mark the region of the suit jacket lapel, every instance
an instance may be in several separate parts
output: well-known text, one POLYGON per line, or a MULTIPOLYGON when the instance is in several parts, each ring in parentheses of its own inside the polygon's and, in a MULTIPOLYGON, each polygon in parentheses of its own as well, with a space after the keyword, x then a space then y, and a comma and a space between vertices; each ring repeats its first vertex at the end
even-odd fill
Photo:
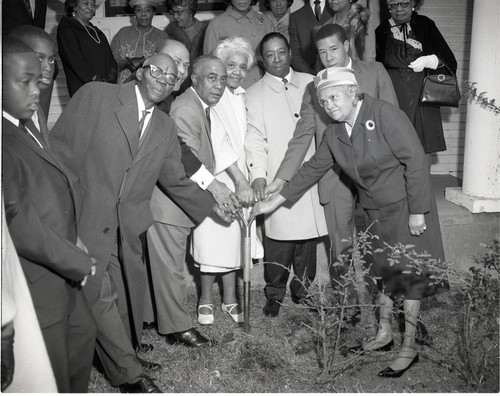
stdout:
POLYGON ((123 106, 115 112, 119 123, 127 140, 130 152, 132 157, 136 156, 138 149, 139 140, 138 123, 139 125, 138 116, 138 106, 135 91, 135 84, 123 84, 119 94, 119 99, 123 106))
POLYGON ((47 147, 50 147, 49 141, 49 133, 46 120, 46 116, 43 111, 41 107, 40 107, 37 112, 38 112, 38 120, 40 128, 40 132, 44 140, 47 147))
POLYGON ((31 136, 24 131, 21 126, 17 127, 9 121, 4 118, 2 125, 5 133, 12 135, 16 139, 20 141, 23 144, 27 146, 37 154, 57 168, 63 173, 64 173, 61 167, 56 159, 49 150, 48 146, 41 142, 44 147, 43 150, 32 136, 31 136))
POLYGON ((212 151, 213 152, 210 125, 207 120, 206 113, 201 102, 201 100, 197 95, 192 89, 187 89, 187 93, 190 97, 191 100, 195 103, 198 108, 204 122, 204 126, 205 132, 208 138, 212 151))

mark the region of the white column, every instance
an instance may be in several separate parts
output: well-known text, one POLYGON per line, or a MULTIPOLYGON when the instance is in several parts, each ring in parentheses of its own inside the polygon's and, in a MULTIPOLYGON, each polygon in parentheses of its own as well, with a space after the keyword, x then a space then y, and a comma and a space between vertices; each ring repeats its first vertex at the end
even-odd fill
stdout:
MULTIPOLYGON (((479 105, 476 101, 472 101, 467 108, 464 161, 463 188, 446 188, 446 199, 464 207, 473 213, 488 212, 500 212, 500 115, 479 105)), ((469 82, 477 82, 477 93, 484 92, 487 99, 495 99, 496 105, 500 107, 500 79, 498 73, 500 69, 500 0, 481 0, 474 2, 471 42, 471 50, 469 74, 469 82)))

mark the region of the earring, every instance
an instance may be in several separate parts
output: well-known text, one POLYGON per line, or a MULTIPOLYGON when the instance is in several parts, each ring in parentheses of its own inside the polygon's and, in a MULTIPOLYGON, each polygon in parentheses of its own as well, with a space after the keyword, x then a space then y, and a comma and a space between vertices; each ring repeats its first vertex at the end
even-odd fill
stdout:
POLYGON ((77 13, 75 12, 77 11, 73 11, 72 13, 72 17, 75 17, 77 13))

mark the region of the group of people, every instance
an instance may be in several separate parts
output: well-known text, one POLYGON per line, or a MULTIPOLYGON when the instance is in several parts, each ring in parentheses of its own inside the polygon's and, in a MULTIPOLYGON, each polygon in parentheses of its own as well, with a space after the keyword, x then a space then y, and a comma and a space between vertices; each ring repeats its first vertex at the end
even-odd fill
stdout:
MULTIPOLYGON (((237 211, 247 217, 265 214, 262 239, 252 226, 251 235, 252 258, 264 258, 265 296, 264 316, 278 317, 292 267, 294 275, 289 286, 293 303, 309 304, 308 287, 315 278, 317 241, 329 236, 332 262, 350 249, 356 200, 372 223, 377 253, 370 259, 379 290, 379 330, 374 338, 350 349, 355 354, 392 349, 391 317, 395 299, 404 299, 405 329, 403 344, 397 356, 378 376, 399 377, 419 359, 414 342, 421 298, 446 290, 449 285, 435 282, 428 270, 417 271, 404 260, 389 264, 385 244, 410 244, 437 260, 445 260, 435 202, 430 187, 430 153, 445 149, 439 107, 422 107, 417 100, 425 74, 446 66, 456 71, 456 60, 433 21, 416 13, 422 1, 388 1, 391 17, 374 31, 363 8, 346 0, 312 0, 290 15, 290 1, 269 0, 272 18, 253 10, 250 1, 235 1, 205 26, 195 18, 196 0, 173 0, 174 21, 164 33, 152 26, 154 0, 130 0, 138 24, 120 31, 109 46, 103 33, 90 22, 96 9, 93 0, 65 0, 66 16, 60 21, 57 40, 71 98, 50 132, 40 102, 46 87, 53 85, 55 44, 40 27, 20 26, 3 36, 2 131, 4 218, 17 253, 2 261, 3 278, 25 281, 44 342, 37 362, 8 357, 21 355, 23 335, 15 311, 17 295, 12 288, 2 288, 2 304, 12 303, 11 315, 2 316, 2 389, 28 389, 24 380, 51 361, 37 389, 86 393, 95 350, 110 383, 122 392, 161 392, 153 377, 161 365, 141 358, 154 346, 142 342, 143 329, 152 326, 169 341, 196 348, 211 346, 211 341, 193 326, 186 302, 186 255, 191 255, 200 272, 201 292, 197 308, 197 323, 210 326, 217 318, 213 295, 214 278, 221 276, 223 287, 221 313, 236 323, 244 321, 237 291, 237 272, 243 261, 237 211)), ((342 264, 333 266, 332 281, 338 281, 347 270, 342 264)))

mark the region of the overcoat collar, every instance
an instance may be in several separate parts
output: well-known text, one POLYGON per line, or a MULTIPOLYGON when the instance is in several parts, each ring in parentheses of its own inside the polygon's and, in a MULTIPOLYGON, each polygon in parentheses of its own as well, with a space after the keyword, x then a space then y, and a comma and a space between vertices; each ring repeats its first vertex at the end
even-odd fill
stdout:
POLYGON ((126 137, 131 155, 133 158, 137 154, 139 141, 139 134, 138 130, 139 126, 138 115, 138 105, 135 90, 135 81, 121 86, 119 93, 119 100, 122 105, 120 108, 115 111, 118 121, 126 137))
MULTIPOLYGON (((274 91, 278 93, 284 91, 285 89, 285 84, 277 78, 274 76, 267 72, 266 72, 263 77, 263 81, 274 91)), ((296 88, 298 88, 300 84, 299 79, 296 72, 291 69, 292 70, 292 74, 291 79, 288 83, 288 84, 293 86, 296 88)))

